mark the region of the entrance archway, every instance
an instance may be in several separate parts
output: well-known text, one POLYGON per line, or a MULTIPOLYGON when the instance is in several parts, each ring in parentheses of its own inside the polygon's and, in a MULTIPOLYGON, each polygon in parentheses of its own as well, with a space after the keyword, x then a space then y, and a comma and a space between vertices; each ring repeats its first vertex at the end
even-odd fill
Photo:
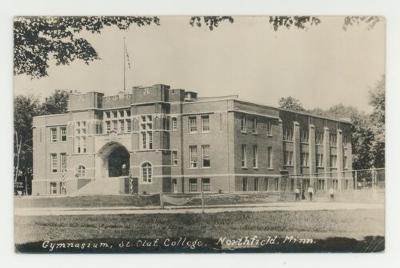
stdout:
POLYGON ((130 156, 127 150, 123 147, 118 147, 115 149, 109 154, 108 159, 108 177, 114 177, 127 176, 129 173, 129 162, 130 156))
POLYGON ((102 147, 97 154, 101 160, 102 177, 105 178, 128 176, 130 167, 130 155, 127 149, 121 144, 117 142, 110 142, 102 147))

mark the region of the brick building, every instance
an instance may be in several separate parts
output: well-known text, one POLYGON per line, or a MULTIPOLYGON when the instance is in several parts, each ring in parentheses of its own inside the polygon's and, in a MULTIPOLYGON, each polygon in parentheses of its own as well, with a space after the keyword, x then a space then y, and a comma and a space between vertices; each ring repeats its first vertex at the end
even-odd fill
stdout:
POLYGON ((331 187, 342 190, 352 188, 352 180, 344 175, 346 170, 351 168, 352 159, 351 148, 351 126, 349 122, 310 115, 242 101, 235 96, 205 98, 198 97, 197 93, 180 89, 171 89, 166 85, 154 85, 150 87, 137 87, 114 96, 105 96, 101 93, 93 92, 81 94, 71 92, 67 113, 33 117, 33 161, 34 177, 32 183, 32 195, 49 195, 122 194, 171 192, 182 193, 206 191, 214 192, 263 191, 293 190, 296 186, 304 188, 311 184, 318 190, 326 190, 331 187), (286 184, 282 184, 284 176, 286 184))

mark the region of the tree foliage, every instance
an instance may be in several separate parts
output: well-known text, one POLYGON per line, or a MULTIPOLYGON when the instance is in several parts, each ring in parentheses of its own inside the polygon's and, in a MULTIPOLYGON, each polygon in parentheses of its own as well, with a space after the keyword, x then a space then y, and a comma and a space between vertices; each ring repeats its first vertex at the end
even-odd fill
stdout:
POLYGON ((293 28, 301 29, 303 30, 308 28, 311 26, 317 25, 321 22, 320 18, 313 16, 269 16, 269 22, 275 31, 276 31, 283 27, 289 29, 293 28))
POLYGON ((67 112, 68 104, 69 92, 65 90, 64 90, 56 89, 53 94, 47 98, 46 98, 45 102, 41 105, 41 114, 52 114, 63 113, 67 112))
MULTIPOLYGON (((76 60, 81 60, 87 64, 100 58, 96 50, 89 41, 78 34, 84 31, 95 34, 99 34, 104 28, 114 26, 122 30, 127 30, 131 25, 135 25, 139 27, 151 25, 160 25, 160 19, 156 17, 134 16, 88 16, 84 17, 72 16, 58 16, 45 17, 17 17, 14 21, 14 75, 24 74, 34 78, 40 78, 48 75, 49 61, 55 60, 56 65, 67 65, 76 60)), ((293 28, 305 30, 322 22, 321 17, 311 16, 268 16, 268 22, 276 32, 282 28, 290 29, 293 28)), ((192 16, 189 20, 190 25, 196 27, 207 27, 211 32, 225 22, 233 23, 235 19, 231 16, 192 16)), ((344 18, 343 29, 347 30, 350 26, 362 24, 366 24, 370 30, 383 18, 375 16, 349 16, 344 18)))
POLYGON ((14 172, 15 176, 14 181, 26 180, 28 184, 28 188, 30 188, 33 174, 33 150, 32 152, 33 140, 32 125, 34 116, 50 114, 65 113, 67 110, 67 106, 69 93, 64 90, 56 90, 53 94, 46 99, 42 104, 37 97, 32 95, 28 96, 20 95, 15 97, 14 102, 14 167, 15 171, 14 172))
POLYGON ((221 22, 228 22, 233 23, 234 21, 233 17, 229 16, 192 16, 190 19, 189 24, 192 26, 202 27, 204 24, 211 31, 218 27, 219 26, 221 22))
MULTIPOLYGON (((370 92, 369 103, 374 110, 369 114, 361 112, 356 108, 351 106, 346 106, 342 104, 334 105, 326 110, 319 108, 307 110, 308 113, 335 119, 348 119, 352 124, 352 143, 353 165, 353 169, 381 168, 385 166, 385 79, 383 76, 370 92)), ((279 99, 279 106, 286 109, 298 111, 305 111, 300 101, 292 97, 287 97, 279 99)))
POLYGON ((369 104, 374 108, 370 116, 371 126, 372 131, 374 135, 374 139, 372 145, 372 151, 375 156, 374 161, 374 167, 383 167, 385 163, 385 77, 383 76, 377 83, 374 89, 370 91, 370 99, 369 104))
POLYGON ((283 97, 279 99, 279 108, 296 111, 306 111, 305 109, 299 100, 293 97, 289 96, 290 97, 283 97))
POLYGON ((99 33, 106 27, 115 26, 122 30, 126 30, 133 24, 139 27, 154 24, 159 25, 159 19, 156 17, 140 17, 118 16, 90 16, 84 17, 66 16, 60 17, 17 17, 14 21, 14 74, 27 74, 34 78, 39 78, 47 75, 50 60, 54 59, 57 65, 66 65, 75 60, 81 60, 88 64, 99 57, 94 47, 84 38, 78 36, 79 32, 86 31, 93 33, 99 33))

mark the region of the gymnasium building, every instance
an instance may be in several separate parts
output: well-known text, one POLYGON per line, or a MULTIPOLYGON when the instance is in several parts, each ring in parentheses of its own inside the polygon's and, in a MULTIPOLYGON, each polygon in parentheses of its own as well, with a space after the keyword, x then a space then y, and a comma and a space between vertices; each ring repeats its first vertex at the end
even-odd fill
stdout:
POLYGON ((351 125, 347 120, 335 120, 300 112, 290 111, 240 100, 237 96, 201 97, 195 92, 182 89, 172 89, 167 85, 155 85, 148 87, 135 87, 110 97, 98 92, 70 93, 67 113, 33 117, 33 168, 32 195, 93 195, 98 194, 111 195, 115 194, 190 193, 208 192, 216 193, 276 191, 292 191, 296 188, 305 188, 312 184, 317 192, 333 188, 340 191, 353 188, 353 178, 344 175, 352 166, 351 125))

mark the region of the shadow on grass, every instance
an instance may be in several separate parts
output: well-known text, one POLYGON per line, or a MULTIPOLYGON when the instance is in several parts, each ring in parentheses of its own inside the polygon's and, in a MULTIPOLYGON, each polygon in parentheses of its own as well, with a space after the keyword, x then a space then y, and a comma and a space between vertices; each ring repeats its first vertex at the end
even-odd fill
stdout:
POLYGON ((223 253, 265 253, 284 252, 288 253, 321 252, 338 252, 358 253, 381 252, 385 250, 385 238, 382 236, 368 236, 361 240, 350 238, 337 237, 315 240, 311 243, 306 244, 286 242, 284 237, 278 237, 278 243, 245 248, 241 247, 232 248, 223 246, 219 241, 215 239, 176 237, 178 238, 142 239, 99 239, 44 241, 21 244, 15 244, 16 252, 23 253, 223 253))

